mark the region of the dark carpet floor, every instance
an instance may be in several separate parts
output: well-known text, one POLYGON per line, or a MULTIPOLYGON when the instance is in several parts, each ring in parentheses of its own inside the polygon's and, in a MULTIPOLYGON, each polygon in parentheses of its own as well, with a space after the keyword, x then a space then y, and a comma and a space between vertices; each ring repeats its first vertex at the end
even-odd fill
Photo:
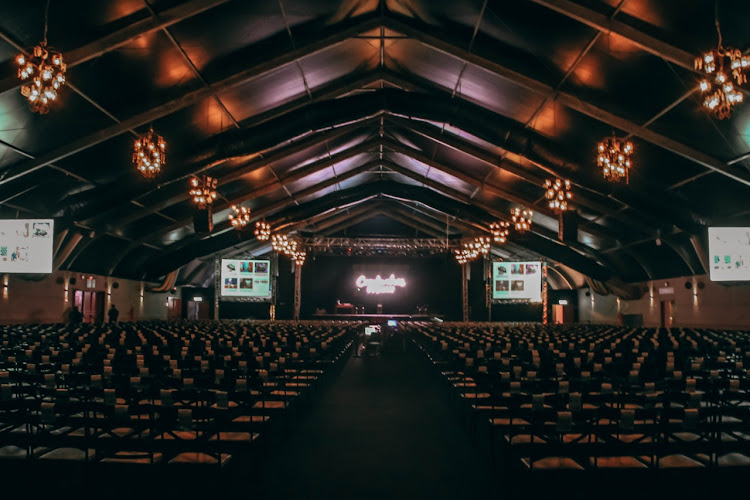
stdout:
POLYGON ((300 426, 280 448, 272 451, 270 460, 261 471, 260 492, 262 498, 345 498, 362 499, 415 498, 446 499, 488 497, 491 481, 490 470, 447 405, 445 395, 416 353, 384 353, 380 358, 350 358, 340 375, 325 392, 319 401, 300 422, 300 426))

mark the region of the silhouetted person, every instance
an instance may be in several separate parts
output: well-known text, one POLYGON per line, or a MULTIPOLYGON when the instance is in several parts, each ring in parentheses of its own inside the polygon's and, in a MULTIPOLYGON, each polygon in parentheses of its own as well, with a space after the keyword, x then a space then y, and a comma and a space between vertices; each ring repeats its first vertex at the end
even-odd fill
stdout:
POLYGON ((79 310, 77 306, 73 306, 71 312, 70 310, 69 319, 69 324, 74 325, 80 324, 82 322, 83 316, 81 312, 79 310))
POLYGON ((108 312, 109 322, 112 323, 117 323, 117 322, 119 315, 119 311, 113 303, 111 307, 108 312))

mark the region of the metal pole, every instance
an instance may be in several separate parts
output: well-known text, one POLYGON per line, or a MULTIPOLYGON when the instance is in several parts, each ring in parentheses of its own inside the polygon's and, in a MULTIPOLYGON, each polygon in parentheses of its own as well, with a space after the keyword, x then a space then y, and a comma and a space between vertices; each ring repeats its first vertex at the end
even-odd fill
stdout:
POLYGON ((293 319, 298 322, 300 318, 301 294, 301 280, 302 266, 295 264, 294 291, 294 312, 293 319))
POLYGON ((463 321, 468 323, 469 319, 469 310, 468 287, 469 263, 465 263, 462 267, 462 299, 463 321))
POLYGON ((543 310, 542 321, 545 326, 548 322, 548 314, 547 310, 548 306, 548 293, 547 274, 548 272, 546 263, 542 263, 542 294, 543 310))

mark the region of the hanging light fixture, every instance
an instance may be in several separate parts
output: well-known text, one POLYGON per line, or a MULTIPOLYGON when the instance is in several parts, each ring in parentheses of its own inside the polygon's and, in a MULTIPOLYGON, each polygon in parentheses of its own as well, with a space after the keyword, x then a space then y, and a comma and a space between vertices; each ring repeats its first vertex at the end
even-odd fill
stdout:
POLYGON ((267 241, 271 236, 271 226, 266 221, 262 220, 263 221, 256 221, 255 226, 255 234, 256 238, 260 241, 267 241))
POLYGON ((276 233, 271 236, 272 248, 276 251, 284 254, 288 256, 293 257, 297 250, 297 240, 291 239, 286 235, 276 233))
POLYGON ((293 257, 294 261, 297 266, 303 266, 305 262, 306 258, 306 252, 303 250, 299 250, 294 253, 293 257))
POLYGON ((489 228, 495 243, 502 244, 506 242, 509 235, 510 227, 510 222, 506 221, 498 221, 490 224, 489 228))
POLYGON ((723 47, 718 14, 718 0, 716 6, 715 22, 718 36, 718 47, 707 52, 695 59, 695 69, 704 73, 706 77, 698 83, 704 99, 703 103, 704 107, 712 111, 717 119, 725 119, 729 117, 734 106, 744 101, 744 94, 737 88, 747 82, 747 74, 750 70, 750 57, 743 55, 741 50, 733 48, 723 47))
POLYGON ((545 197, 548 201, 549 208, 558 213, 566 211, 569 207, 569 200, 572 200, 571 184, 570 180, 556 178, 554 179, 547 179, 544 184, 545 189, 546 187, 545 197))
POLYGON ((15 58, 18 66, 18 78, 23 82, 29 82, 21 85, 21 93, 27 99, 30 109, 34 112, 40 114, 47 114, 52 103, 56 102, 58 95, 58 91, 66 82, 66 65, 60 52, 47 46, 47 32, 49 4, 48 0, 45 10, 44 33, 42 42, 31 49, 28 54, 22 53, 15 58))
POLYGON ((235 214, 229 214, 228 218, 230 222, 234 227, 238 229, 242 229, 249 224, 250 220, 250 209, 243 206, 232 205, 232 209, 235 214))
POLYGON ((463 242, 461 248, 454 250, 455 257, 460 265, 475 260, 481 255, 485 255, 489 253, 490 249, 490 237, 480 236, 475 238, 472 240, 463 242))
POLYGON ((626 184, 629 182, 629 171, 632 165, 630 157, 634 150, 633 145, 630 141, 618 139, 613 135, 602 140, 597 146, 597 164, 602 170, 604 178, 611 182, 618 182, 624 179, 626 184))
POLYGON ((148 132, 135 140, 132 161, 138 171, 146 178, 153 178, 160 172, 161 168, 166 162, 166 157, 165 153, 166 147, 166 143, 162 136, 154 133, 153 128, 150 128, 148 132))
POLYGON ((515 227, 516 231, 520 233, 524 233, 530 229, 532 224, 533 211, 529 209, 516 207, 511 212, 512 221, 515 227))
POLYGON ((191 187, 189 194, 198 209, 206 209, 209 204, 212 204, 217 195, 216 189, 217 185, 217 179, 209 176, 204 176, 201 178, 193 177, 191 180, 191 187))

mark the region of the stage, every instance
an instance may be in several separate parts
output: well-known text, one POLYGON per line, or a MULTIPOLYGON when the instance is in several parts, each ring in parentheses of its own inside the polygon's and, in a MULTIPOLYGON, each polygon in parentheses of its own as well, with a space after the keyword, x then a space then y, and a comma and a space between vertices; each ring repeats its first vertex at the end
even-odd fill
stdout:
POLYGON ((404 321, 427 321, 435 317, 441 318, 442 319, 440 315, 434 315, 418 314, 414 315, 402 314, 340 314, 316 313, 312 315, 313 319, 326 320, 340 320, 355 321, 384 322, 389 320, 404 321))

